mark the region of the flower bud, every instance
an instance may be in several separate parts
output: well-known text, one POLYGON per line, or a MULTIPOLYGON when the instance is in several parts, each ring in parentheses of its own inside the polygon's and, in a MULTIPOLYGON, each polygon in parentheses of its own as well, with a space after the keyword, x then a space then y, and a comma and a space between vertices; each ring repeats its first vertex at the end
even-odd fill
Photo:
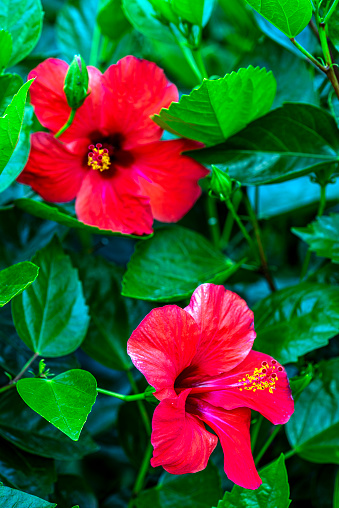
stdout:
POLYGON ((80 55, 75 55, 67 73, 64 84, 64 90, 67 100, 69 106, 73 109, 78 109, 83 103, 87 96, 89 80, 87 68, 83 59, 80 55))
POLYGON ((223 171, 216 166, 212 165, 212 171, 210 183, 210 193, 222 201, 229 199, 235 191, 236 189, 240 187, 240 184, 229 176, 228 171, 223 171))
POLYGON ((159 20, 163 22, 164 21, 178 25, 179 23, 179 19, 175 12, 173 11, 170 0, 151 0, 151 3, 158 16, 159 20))

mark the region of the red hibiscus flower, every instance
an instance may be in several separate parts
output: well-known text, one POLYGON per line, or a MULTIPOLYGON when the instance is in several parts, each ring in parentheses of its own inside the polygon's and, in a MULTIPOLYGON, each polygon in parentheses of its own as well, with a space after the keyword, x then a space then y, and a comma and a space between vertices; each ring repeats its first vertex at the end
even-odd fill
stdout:
POLYGON ((194 205, 201 192, 197 182, 207 174, 208 170, 181 152, 198 148, 201 144, 185 139, 160 141, 162 130, 151 120, 150 115, 158 113, 162 107, 168 107, 172 101, 178 101, 178 89, 167 80, 162 70, 153 63, 128 56, 108 68, 104 75, 94 67, 88 67, 90 95, 76 112, 72 125, 57 140, 53 137, 67 121, 70 111, 63 89, 68 63, 57 59, 48 59, 30 73, 29 79, 36 78, 30 89, 32 103, 39 120, 51 133, 41 132, 32 134, 32 146, 28 162, 18 181, 29 185, 48 202, 66 202, 76 199, 75 207, 78 218, 87 224, 128 234, 148 234, 152 232, 153 218, 163 222, 176 222, 194 205))
POLYGON ((155 397, 161 402, 156 408, 153 416, 151 441, 154 448, 151 463, 153 467, 160 466, 172 474, 194 473, 204 469, 219 437, 224 453, 224 467, 228 478, 244 488, 255 489, 260 486, 261 480, 255 468, 250 445, 250 429, 251 409, 258 411, 275 424, 283 424, 288 421, 294 409, 294 404, 285 370, 278 362, 268 355, 251 350, 255 336, 252 312, 238 295, 214 284, 203 284, 196 289, 189 304, 184 310, 174 304, 152 310, 133 333, 128 342, 128 352, 134 364, 144 375, 149 383, 156 388, 155 397), (205 422, 217 435, 212 434, 204 427, 205 422))

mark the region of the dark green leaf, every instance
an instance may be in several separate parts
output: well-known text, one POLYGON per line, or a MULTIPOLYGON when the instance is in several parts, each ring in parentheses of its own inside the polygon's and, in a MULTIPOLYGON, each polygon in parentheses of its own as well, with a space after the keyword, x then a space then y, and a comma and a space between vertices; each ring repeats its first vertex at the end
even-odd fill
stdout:
POLYGON ((223 500, 219 501, 217 508, 288 508, 291 502, 289 499, 289 486, 283 453, 276 461, 262 469, 259 473, 263 483, 257 490, 248 490, 236 485, 233 488, 232 492, 226 492, 223 500))
POLYGON ((326 345, 330 339, 339 332, 339 288, 323 284, 303 283, 298 285, 277 291, 256 304, 254 308, 257 337, 255 343, 255 349, 271 355, 282 363, 297 362, 298 357, 308 352, 326 345))
POLYGON ((306 104, 287 103, 283 107, 270 112, 264 117, 257 120, 224 143, 216 146, 189 153, 193 157, 203 163, 214 164, 223 169, 229 168, 230 176, 239 181, 244 185, 259 185, 277 182, 283 182, 304 175, 322 168, 326 164, 337 164, 339 148, 339 132, 334 118, 325 111, 312 105, 306 104))
POLYGON ((17 93, 22 85, 23 85, 23 81, 21 77, 16 74, 11 74, 5 73, 7 74, 0 75, 0 115, 2 115, 7 107, 10 103, 13 97, 13 95, 17 93))
POLYGON ((295 411, 286 427, 287 436, 291 445, 301 457, 312 462, 323 463, 332 463, 339 464, 339 358, 333 358, 332 360, 324 361, 319 364, 318 379, 315 379, 304 391, 301 395, 295 406, 295 411))
POLYGON ((2 439, 0 439, 0 480, 8 487, 19 489, 34 495, 45 497, 53 491, 53 485, 56 480, 56 475, 54 461, 24 452, 2 439))
POLYGON ((98 5, 98 0, 68 0, 63 6, 58 15, 56 27, 57 33, 57 42, 64 56, 70 61, 73 59, 74 55, 80 53, 86 62, 90 61, 92 41, 98 5))
POLYGON ((284 1, 280 0, 246 0, 249 5, 250 5, 265 18, 269 21, 285 34, 287 37, 292 38, 299 34, 308 24, 312 16, 312 5, 310 0, 288 0, 284 1))
POLYGON ((42 219, 50 220, 71 228, 83 229, 94 234, 101 234, 109 236, 118 236, 142 239, 150 238, 152 235, 139 236, 133 235, 127 235, 109 230, 105 230, 95 227, 89 226, 79 221, 65 210, 56 207, 44 202, 36 201, 32 199, 24 198, 15 200, 15 205, 19 208, 42 219))
POLYGON ((122 6, 126 16, 134 28, 150 39, 154 39, 173 44, 175 43, 174 38, 168 27, 162 24, 156 17, 156 12, 153 7, 151 2, 148 0, 122 0, 122 6))
POLYGON ((31 260, 40 267, 39 277, 36 283, 12 301, 12 314, 16 329, 20 337, 30 349, 41 356, 48 357, 56 357, 69 354, 79 347, 86 334, 89 322, 88 309, 85 302, 77 271, 73 268, 69 257, 63 251, 59 242, 55 237, 49 245, 37 253, 31 260))
POLYGON ((100 28, 102 34, 108 37, 112 40, 116 41, 120 39, 131 27, 131 26, 124 13, 122 9, 121 0, 106 0, 100 7, 97 17, 97 22, 100 28))
POLYGON ((214 5, 214 0, 172 0, 171 5, 176 14, 184 20, 196 25, 203 27, 206 25, 211 15, 214 5))
MULTIPOLYGON (((93 493, 91 492, 89 483, 84 476, 80 476, 73 474, 63 474, 58 476, 58 481, 56 485, 56 493, 54 498, 60 506, 69 508, 76 502, 80 503, 81 508, 98 508, 98 503, 93 493)), ((79 508, 79 504, 78 506, 73 506, 73 508, 79 508)))
POLYGON ((15 389, 1 393, 0 404, 0 436, 21 449, 39 456, 61 460, 70 461, 80 459, 84 456, 97 451, 98 447, 84 428, 82 432, 79 441, 75 442, 71 440, 52 425, 28 407, 20 397, 15 389))
POLYGON ((227 258, 208 241, 199 234, 184 228, 176 226, 176 227, 158 229, 153 238, 145 242, 137 244, 136 249, 128 265, 128 269, 124 276, 122 295, 134 298, 155 301, 176 301, 191 295, 195 288, 202 283, 209 282, 222 283, 240 267, 241 263, 236 264, 227 258))
POLYGON ((211 462, 205 470, 197 473, 177 476, 168 473, 164 473, 156 487, 142 492, 138 497, 136 503, 138 508, 166 508, 170 507, 191 508, 210 508, 212 504, 216 504, 221 495, 220 480, 219 474, 217 469, 211 462))
POLYGON ((0 192, 2 192, 12 184, 22 171, 27 161, 30 150, 30 133, 33 114, 33 109, 30 105, 25 108, 24 118, 21 131, 19 136, 19 140, 11 157, 0 176, 0 192))
POLYGON ((0 486, 0 500, 1 508, 13 508, 18 507, 27 508, 55 508, 57 505, 54 503, 50 503, 39 498, 18 490, 3 486, 0 486))
POLYGON ((24 59, 33 49, 37 43, 39 39, 42 27, 42 22, 43 14, 40 0, 0 0, 0 26, 6 30, 11 34, 13 46, 9 66, 12 66, 24 59))
POLYGON ((33 80, 30 80, 22 86, 18 92, 13 98, 11 103, 7 107, 2 117, 0 117, 0 175, 10 159, 18 141, 22 123, 23 121, 26 98, 28 90, 33 80))
POLYGON ((332 214, 329 216, 318 217, 317 220, 310 224, 305 228, 292 228, 292 231, 309 245, 310 250, 316 252, 318 256, 330 258, 335 263, 339 263, 339 214, 332 214))
POLYGON ((12 50, 12 37, 10 33, 8 31, 1 29, 0 32, 0 73, 6 68, 11 56, 12 50))
POLYGON ((27 288, 31 284, 34 282, 38 275, 39 267, 29 262, 23 262, 11 266, 0 272, 0 307, 6 304, 15 296, 19 294, 27 288))
POLYGON ((314 374, 313 369, 313 365, 309 364, 306 370, 300 375, 289 379, 290 386, 291 388, 294 401, 298 400, 301 394, 310 383, 312 381, 314 374))
POLYGON ((149 440, 142 422, 137 404, 132 404, 128 402, 120 406, 118 414, 117 428, 119 433, 119 441, 130 461, 136 468, 140 468, 149 440))
POLYGON ((77 441, 97 396, 97 386, 95 378, 89 372, 79 369, 71 370, 49 379, 29 378, 19 380, 16 385, 20 396, 28 406, 73 440, 77 441))
POLYGON ((231 136, 243 129, 249 123, 267 113, 272 105, 276 91, 276 83, 272 73, 258 67, 250 66, 246 69, 241 69, 217 80, 204 80, 201 86, 193 91, 188 95, 183 95, 178 103, 172 103, 168 109, 163 108, 159 114, 152 117, 159 126, 175 134, 202 142, 207 145, 215 145, 224 141, 231 136))

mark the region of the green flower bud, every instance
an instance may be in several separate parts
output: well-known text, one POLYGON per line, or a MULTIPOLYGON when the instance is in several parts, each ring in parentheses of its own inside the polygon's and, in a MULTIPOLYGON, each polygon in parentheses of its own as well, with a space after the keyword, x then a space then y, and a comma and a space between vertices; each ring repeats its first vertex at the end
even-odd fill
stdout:
POLYGON ((223 171, 216 166, 212 165, 212 171, 209 190, 210 194, 218 198, 222 201, 229 199, 235 191, 237 189, 240 187, 240 184, 229 176, 228 171, 223 171))
POLYGON ((86 98, 88 94, 88 88, 89 80, 87 68, 83 59, 80 55, 75 55, 67 73, 64 84, 64 90, 67 100, 69 106, 73 109, 78 109, 82 105, 86 98))
POLYGON ((170 23, 177 25, 179 24, 179 19, 178 17, 173 10, 171 5, 171 1, 169 0, 150 0, 152 5, 156 12, 160 20, 162 19, 170 23))

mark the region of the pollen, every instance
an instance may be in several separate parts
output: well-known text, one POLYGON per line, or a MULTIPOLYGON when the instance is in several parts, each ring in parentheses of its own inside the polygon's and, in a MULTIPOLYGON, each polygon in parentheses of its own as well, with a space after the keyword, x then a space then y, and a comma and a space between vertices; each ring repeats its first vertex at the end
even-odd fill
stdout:
POLYGON ((102 148, 102 143, 98 143, 94 146, 93 144, 89 145, 88 149, 90 150, 88 154, 88 165, 94 170, 98 170, 101 172, 109 169, 111 163, 109 153, 107 148, 102 148))
POLYGON ((238 380, 239 385, 238 386, 240 391, 245 390, 255 392, 258 390, 268 390, 271 395, 276 388, 276 384, 278 380, 278 376, 276 371, 281 372, 283 371, 283 368, 277 364, 276 360, 272 360, 271 365, 267 362, 262 362, 261 366, 255 368, 252 374, 246 374, 246 377, 238 380))

